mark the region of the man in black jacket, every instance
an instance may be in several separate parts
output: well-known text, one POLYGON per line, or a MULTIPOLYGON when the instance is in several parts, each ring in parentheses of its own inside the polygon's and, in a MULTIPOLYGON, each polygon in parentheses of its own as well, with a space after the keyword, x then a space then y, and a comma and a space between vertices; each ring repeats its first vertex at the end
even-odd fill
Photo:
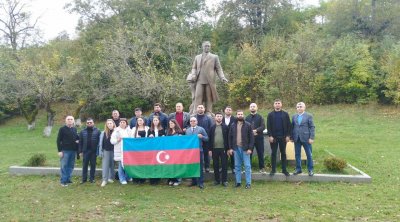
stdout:
MULTIPOLYGON (((229 130, 232 124, 236 122, 236 117, 232 115, 232 109, 229 105, 225 107, 224 114, 225 114, 223 119, 222 124, 227 126, 229 130)), ((232 155, 233 156, 229 156, 228 163, 230 166, 233 174, 235 173, 234 168, 234 156, 232 155)))
POLYGON ((74 116, 67 116, 65 120, 65 125, 59 129, 57 139, 57 143, 58 155, 60 158, 60 164, 61 176, 60 180, 61 186, 67 187, 69 183, 72 183, 71 178, 72 173, 74 168, 75 160, 75 156, 78 150, 78 146, 79 138, 77 130, 74 126, 74 116))
POLYGON ((227 188, 227 152, 229 144, 228 141, 228 136, 229 128, 224 124, 222 124, 223 120, 223 115, 219 111, 215 115, 215 124, 211 126, 209 137, 210 150, 209 152, 210 156, 212 154, 213 161, 214 177, 215 178, 214 185, 218 185, 221 184, 220 175, 222 175, 222 185, 227 188), (220 170, 220 161, 221 163, 221 167, 222 169, 220 174, 220 170))
POLYGON ((272 170, 269 175, 272 176, 276 173, 276 164, 277 160, 276 160, 278 145, 280 150, 282 165, 282 173, 289 177, 289 174, 286 168, 287 164, 286 153, 286 143, 290 141, 291 127, 290 118, 288 113, 282 110, 282 102, 279 98, 274 101, 274 111, 270 112, 267 117, 267 127, 270 145, 272 151, 271 156, 271 160, 272 170))
POLYGON ((266 173, 265 171, 264 156, 264 143, 263 132, 265 128, 265 123, 263 117, 257 113, 258 108, 256 103, 251 103, 250 106, 250 115, 247 116, 245 120, 246 121, 250 123, 252 127, 254 138, 254 145, 256 149, 257 153, 260 172, 261 173, 266 173))
POLYGON ((90 175, 89 179, 91 183, 94 183, 95 170, 96 166, 96 159, 98 148, 99 143, 100 131, 94 126, 94 122, 92 118, 88 118, 86 121, 86 128, 80 132, 79 151, 80 155, 83 156, 82 177, 81 184, 87 182, 87 176, 88 166, 90 162, 90 175))
POLYGON ((254 138, 252 128, 250 124, 244 120, 244 116, 243 111, 239 110, 237 112, 237 122, 232 124, 229 133, 229 150, 228 152, 230 156, 234 153, 236 177, 236 187, 241 187, 241 167, 243 162, 245 169, 246 189, 251 189, 251 167, 250 156, 252 152, 254 144, 254 138))

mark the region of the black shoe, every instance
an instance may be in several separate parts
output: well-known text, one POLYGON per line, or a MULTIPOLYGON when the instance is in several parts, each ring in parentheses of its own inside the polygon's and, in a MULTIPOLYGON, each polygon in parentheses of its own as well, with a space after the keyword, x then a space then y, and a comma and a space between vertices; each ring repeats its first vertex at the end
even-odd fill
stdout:
POLYGON ((235 187, 240 187, 241 185, 241 183, 236 183, 235 187))
POLYGON ((296 171, 292 174, 295 175, 297 175, 302 173, 302 171, 296 171))
POLYGON ((269 174, 270 176, 274 176, 276 172, 275 171, 271 171, 269 174))
POLYGON ((199 187, 200 189, 204 189, 204 184, 200 184, 199 187))
POLYGON ((95 183, 95 180, 90 180, 90 183, 95 183))
POLYGON ((81 181, 80 184, 83 184, 87 182, 88 181, 81 181))
POLYGON ((216 181, 214 181, 213 185, 216 186, 220 184, 220 182, 216 181))
POLYGON ((70 184, 74 183, 70 180, 69 180, 65 183, 70 184))
POLYGON ((314 172, 313 171, 309 171, 308 174, 309 176, 313 176, 314 174, 314 172))
POLYGON ((222 186, 227 187, 228 186, 228 182, 224 182, 223 181, 222 186))
POLYGON ((208 169, 207 167, 205 170, 206 173, 209 173, 210 171, 209 167, 208 169))
POLYGON ((246 184, 245 189, 250 189, 251 187, 251 185, 250 184, 246 184))
POLYGON ((290 173, 287 171, 283 171, 282 173, 286 176, 290 176, 290 173))
POLYGON ((235 174, 235 172, 232 168, 232 174, 235 174))

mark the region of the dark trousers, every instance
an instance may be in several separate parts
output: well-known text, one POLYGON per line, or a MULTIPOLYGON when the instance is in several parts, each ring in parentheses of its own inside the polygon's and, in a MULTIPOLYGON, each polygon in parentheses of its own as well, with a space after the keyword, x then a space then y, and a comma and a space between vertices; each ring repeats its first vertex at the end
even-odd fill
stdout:
MULTIPOLYGON (((263 169, 265 168, 264 159, 264 138, 262 137, 255 137, 254 145, 256 149, 258 158, 259 168, 259 169, 263 169)), ((251 160, 252 158, 252 154, 250 158, 251 160)))
POLYGON ((222 182, 227 182, 227 155, 226 151, 222 148, 212 149, 212 155, 213 163, 214 175, 215 181, 219 183, 221 182, 220 177, 220 173, 222 176, 222 182), (221 163, 222 172, 221 173, 219 172, 220 164, 218 163, 222 162, 221 163))
POLYGON ((203 151, 204 165, 205 169, 209 169, 210 167, 210 158, 208 152, 209 154, 208 150, 209 152, 208 148, 204 147, 203 146, 204 153, 203 151))
POLYGON ((233 173, 235 168, 234 165, 234 155, 233 152, 231 156, 229 156, 229 160, 228 161, 230 165, 232 171, 233 173))
POLYGON ((277 153, 278 145, 280 151, 282 167, 282 172, 287 172, 286 166, 287 166, 286 147, 287 142, 286 141, 285 137, 277 137, 279 138, 274 138, 274 142, 270 144, 272 152, 271 155, 271 159, 272 171, 275 172, 276 172, 277 159, 277 153))
POLYGON ((87 150, 83 152, 83 159, 82 176, 82 180, 83 182, 87 181, 87 175, 89 163, 90 163, 90 175, 89 180, 92 181, 94 180, 96 165, 96 150, 87 150))
POLYGON ((204 183, 204 173, 203 169, 204 165, 204 160, 203 156, 204 158, 203 150, 201 150, 200 153, 200 177, 196 178, 192 178, 192 185, 203 185, 204 183))

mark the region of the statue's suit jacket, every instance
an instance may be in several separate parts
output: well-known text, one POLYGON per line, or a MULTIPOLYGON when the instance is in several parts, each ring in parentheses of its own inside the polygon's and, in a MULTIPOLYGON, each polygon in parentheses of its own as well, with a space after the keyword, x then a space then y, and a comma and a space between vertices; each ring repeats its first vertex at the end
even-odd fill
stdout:
POLYGON ((306 143, 310 139, 314 140, 315 136, 315 126, 314 124, 312 115, 306 112, 304 112, 301 123, 299 125, 298 120, 298 114, 293 115, 292 120, 292 140, 297 141, 300 137, 300 141, 306 143))
POLYGON ((221 79, 225 78, 218 56, 214 54, 210 53, 202 60, 202 54, 197 55, 194 60, 192 67, 192 74, 196 76, 196 83, 199 79, 199 75, 206 75, 207 77, 208 83, 211 89, 212 97, 212 102, 216 102, 218 100, 218 96, 216 88, 215 79, 215 75, 216 73, 219 77, 221 79))

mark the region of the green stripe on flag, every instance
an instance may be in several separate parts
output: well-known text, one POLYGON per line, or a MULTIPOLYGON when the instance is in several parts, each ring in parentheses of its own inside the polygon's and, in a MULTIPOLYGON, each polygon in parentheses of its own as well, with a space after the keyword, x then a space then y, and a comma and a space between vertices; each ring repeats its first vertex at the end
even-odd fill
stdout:
POLYGON ((130 177, 135 178, 181 178, 200 177, 200 163, 195 163, 193 164, 185 164, 163 165, 148 165, 126 166, 124 167, 125 171, 130 177))

